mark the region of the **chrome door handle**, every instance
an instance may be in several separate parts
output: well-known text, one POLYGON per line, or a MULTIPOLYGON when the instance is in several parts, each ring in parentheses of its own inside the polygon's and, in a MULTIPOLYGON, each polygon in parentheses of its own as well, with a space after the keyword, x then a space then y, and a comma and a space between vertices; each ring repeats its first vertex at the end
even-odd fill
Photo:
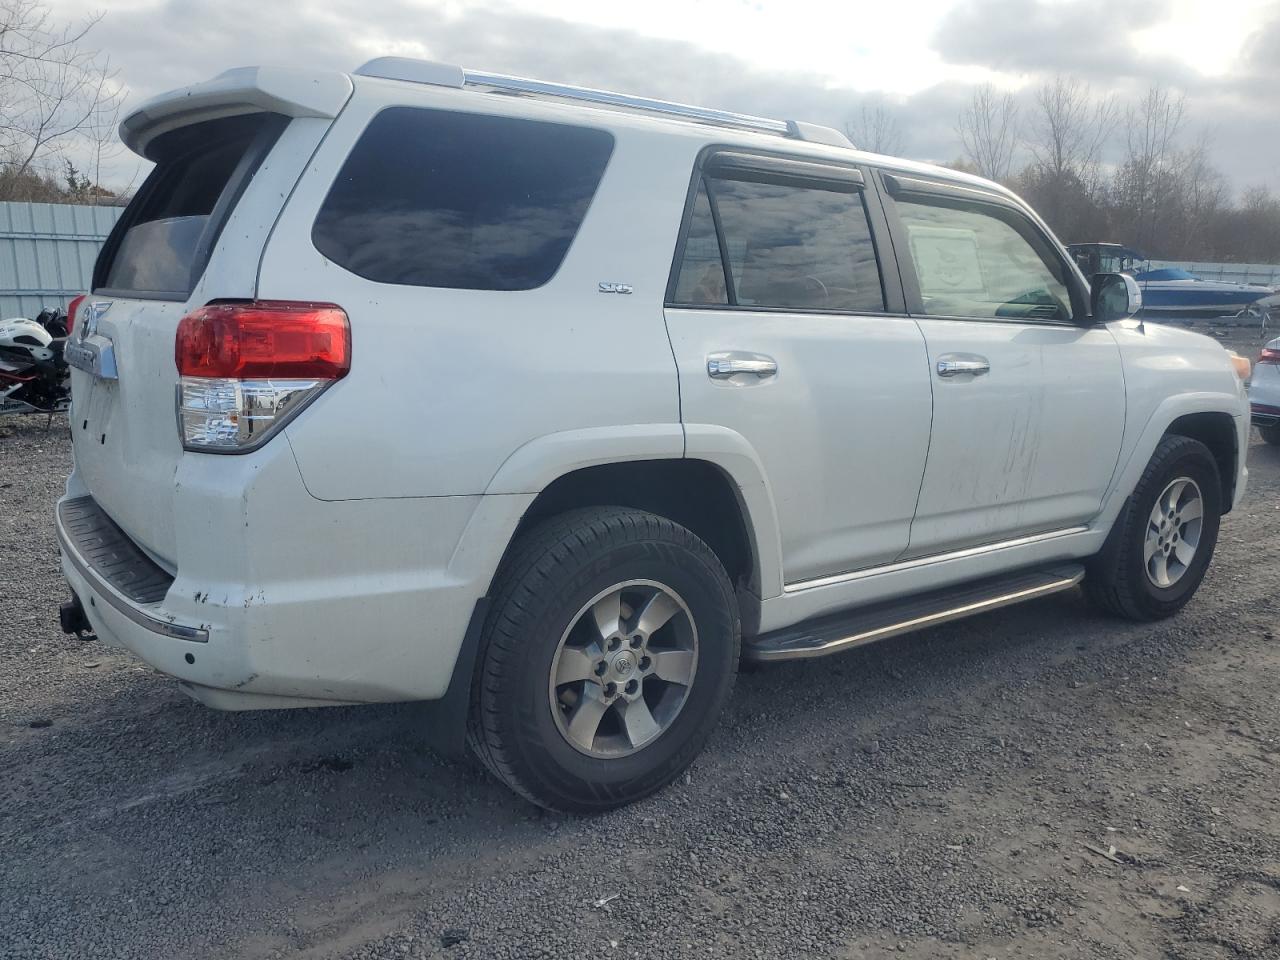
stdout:
POLYGON ((732 352, 721 352, 707 355, 707 372, 712 379, 727 379, 739 374, 750 374, 762 379, 775 376, 778 370, 777 363, 772 358, 762 355, 732 352))
POLYGON ((990 363, 985 357, 969 354, 955 354, 944 356, 937 361, 936 368, 938 376, 944 378, 949 378, 964 374, 968 374, 975 377, 987 374, 990 370, 990 363))

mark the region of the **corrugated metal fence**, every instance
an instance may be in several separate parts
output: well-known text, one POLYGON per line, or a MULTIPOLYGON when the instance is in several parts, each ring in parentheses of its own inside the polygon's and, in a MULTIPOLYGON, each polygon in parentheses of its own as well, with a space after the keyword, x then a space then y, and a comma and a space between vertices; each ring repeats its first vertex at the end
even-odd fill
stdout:
POLYGON ((59 305, 65 308, 72 296, 87 291, 98 250, 123 210, 117 207, 17 202, 0 202, 0 319, 16 317, 34 317, 43 307, 59 305))

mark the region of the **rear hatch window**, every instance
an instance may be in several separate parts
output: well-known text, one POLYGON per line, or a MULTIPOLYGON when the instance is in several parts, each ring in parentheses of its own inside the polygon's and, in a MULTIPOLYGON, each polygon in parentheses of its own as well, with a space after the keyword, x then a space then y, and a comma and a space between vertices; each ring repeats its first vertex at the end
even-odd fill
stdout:
POLYGON ((289 120, 267 112, 190 124, 156 138, 147 152, 156 165, 108 239, 97 262, 93 281, 95 291, 103 294, 186 301, 203 271, 223 224, 255 170, 289 120))
POLYGON ((344 164, 317 217, 311 238, 322 255, 361 277, 383 283, 478 290, 528 290, 545 284, 558 270, 595 194, 613 147, 613 135, 603 130, 522 119, 394 106, 381 112, 371 121, 344 164))

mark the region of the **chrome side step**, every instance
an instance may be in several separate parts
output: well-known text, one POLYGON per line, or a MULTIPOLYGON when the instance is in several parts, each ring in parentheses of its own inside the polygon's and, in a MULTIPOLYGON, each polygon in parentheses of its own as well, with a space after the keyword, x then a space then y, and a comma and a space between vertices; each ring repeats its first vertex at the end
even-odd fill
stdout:
POLYGON ((759 662, 811 658, 839 652, 906 633, 1070 589, 1080 583, 1084 576, 1084 567, 1079 564, 1058 564, 974 582, 811 620, 798 625, 744 640, 743 658, 759 662))

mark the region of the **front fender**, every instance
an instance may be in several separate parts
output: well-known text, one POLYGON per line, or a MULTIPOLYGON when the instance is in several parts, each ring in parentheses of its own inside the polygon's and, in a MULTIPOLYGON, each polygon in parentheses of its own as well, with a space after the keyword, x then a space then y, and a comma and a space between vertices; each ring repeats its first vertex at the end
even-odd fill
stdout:
POLYGON ((1244 452, 1248 442, 1248 421, 1240 412, 1241 402, 1238 395, 1214 391, 1202 391, 1168 397, 1159 403, 1137 433, 1137 438, 1122 456, 1121 464, 1103 500, 1103 507, 1096 524, 1108 528, 1115 520, 1128 497, 1132 493, 1158 445, 1172 424, 1181 417, 1201 413, 1224 413, 1232 416, 1236 427, 1237 460, 1236 467, 1236 503, 1243 492, 1245 472, 1243 468, 1244 452))

